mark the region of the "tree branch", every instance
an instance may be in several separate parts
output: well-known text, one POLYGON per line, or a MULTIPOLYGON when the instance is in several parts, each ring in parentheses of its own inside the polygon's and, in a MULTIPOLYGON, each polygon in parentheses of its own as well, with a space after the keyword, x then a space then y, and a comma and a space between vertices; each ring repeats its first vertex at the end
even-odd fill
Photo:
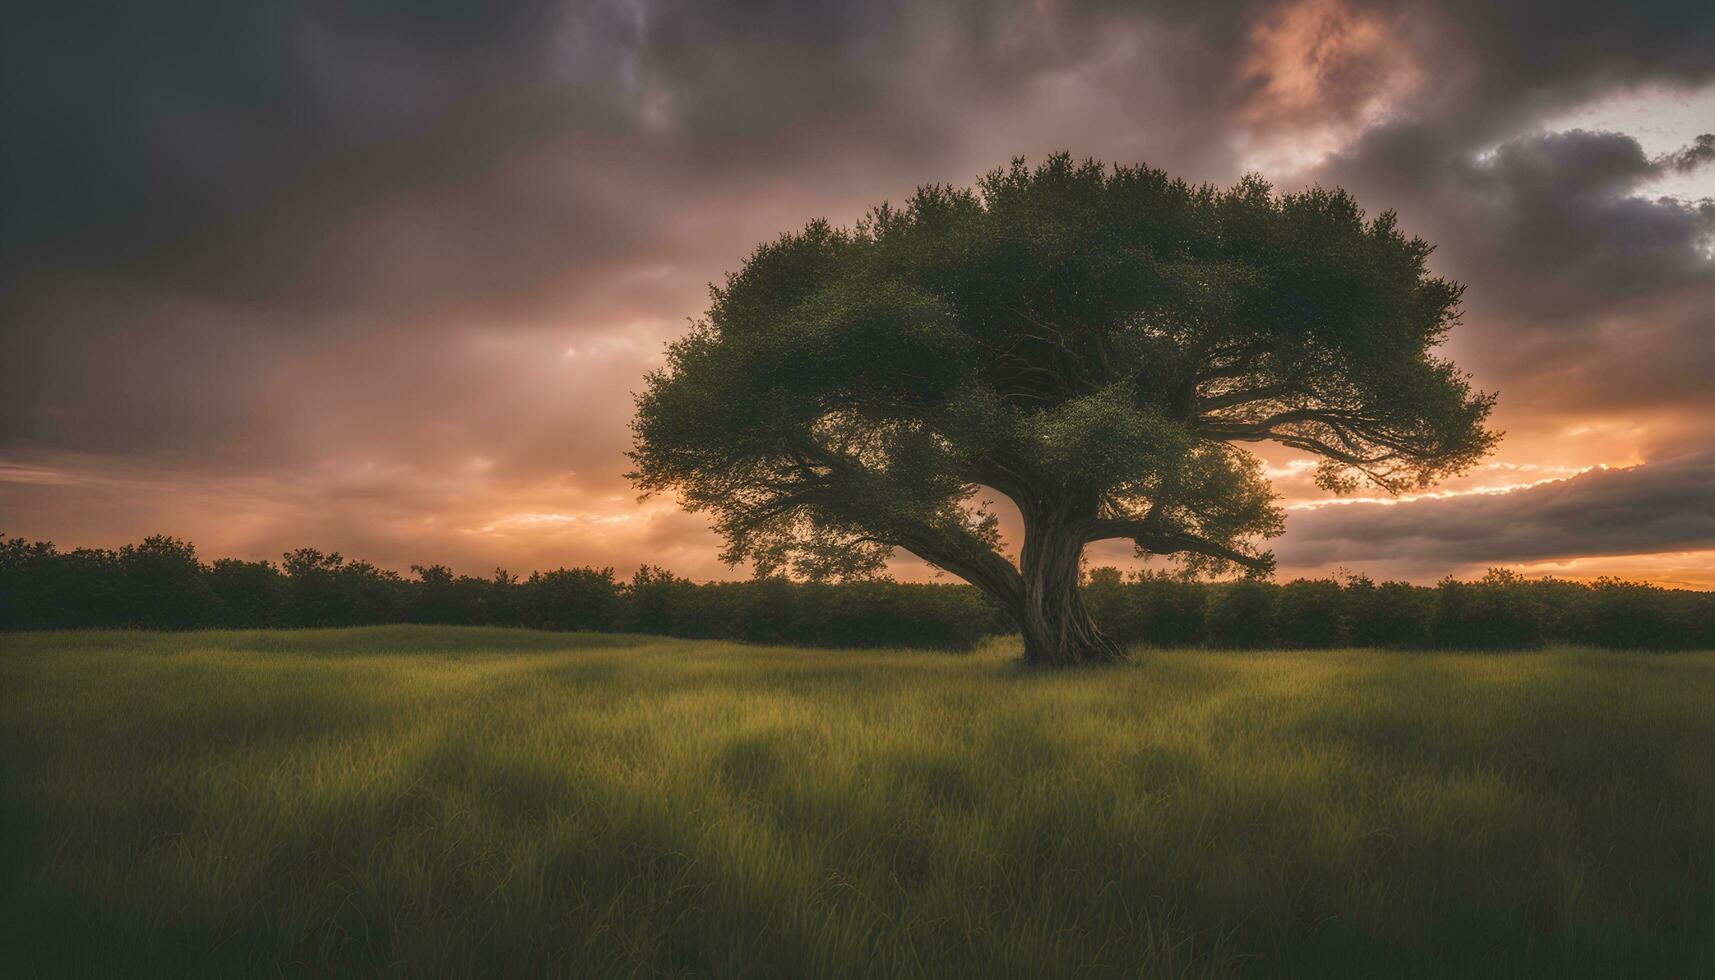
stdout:
POLYGON ((972 540, 962 542, 928 525, 893 535, 898 541, 890 542, 909 551, 925 561, 961 577, 1011 605, 1022 600, 1024 589, 1022 576, 1013 564, 984 543, 972 540))
POLYGON ((1272 399, 1297 391, 1297 385, 1281 383, 1257 388, 1197 398, 1195 412, 1200 413, 1239 406, 1272 399))
POLYGON ((1163 527, 1157 519, 1106 518, 1085 522, 1083 529, 1085 543, 1113 539, 1131 539, 1140 547, 1155 554, 1195 553, 1232 562, 1257 571, 1266 571, 1273 566, 1271 555, 1250 555, 1233 548, 1184 532, 1163 527))

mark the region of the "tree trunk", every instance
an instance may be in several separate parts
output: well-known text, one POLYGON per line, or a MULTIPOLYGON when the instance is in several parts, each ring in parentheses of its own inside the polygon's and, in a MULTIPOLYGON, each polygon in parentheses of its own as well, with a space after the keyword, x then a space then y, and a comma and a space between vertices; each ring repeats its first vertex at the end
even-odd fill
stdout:
POLYGON ((1084 540, 1071 532, 1063 521, 1040 517, 1028 520, 1020 560, 1023 589, 1020 599, 1011 610, 1024 638, 1024 660, 1029 666, 1046 667, 1096 666, 1124 661, 1126 654, 1100 631, 1087 611, 1079 585, 1084 540))

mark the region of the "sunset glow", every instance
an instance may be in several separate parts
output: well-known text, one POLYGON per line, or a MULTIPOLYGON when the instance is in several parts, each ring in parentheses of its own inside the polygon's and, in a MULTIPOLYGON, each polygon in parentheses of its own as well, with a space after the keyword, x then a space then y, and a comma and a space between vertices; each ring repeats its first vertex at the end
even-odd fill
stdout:
MULTIPOLYGON (((1424 582, 1503 565, 1533 575, 1625 577, 1715 589, 1715 140, 1715 66, 1684 36, 1606 36, 1592 23, 1540 23, 1496 4, 1422 9, 1336 0, 1286 0, 1193 17, 1189 7, 1125 12, 1034 0, 963 18, 908 4, 774 15, 632 2, 569 5, 470 25, 425 18, 384 33, 330 9, 291 32, 252 31, 240 4, 202 34, 140 12, 128 43, 147 48, 126 91, 109 92, 47 46, 6 53, 41 102, 8 130, 30 153, 6 155, 7 207, 0 363, 0 533, 107 547, 159 532, 194 540, 203 557, 271 558, 306 544, 401 569, 437 561, 465 572, 656 564, 697 579, 748 576, 719 562, 719 539, 671 499, 640 500, 626 478, 633 392, 753 246, 819 216, 842 225, 926 182, 965 184, 1012 156, 1067 150, 1225 185, 1256 168, 1283 189, 1338 185, 1437 245, 1434 268, 1469 287, 1448 351, 1481 389, 1501 393, 1493 422, 1508 434, 1490 463, 1421 493, 1330 498, 1294 452, 1260 453, 1289 517, 1275 548, 1283 577, 1351 571, 1424 582), (237 51, 207 51, 212 36, 231 38, 237 51)), ((917 581, 935 572, 903 555, 892 573, 917 581)), ((1135 565, 1128 551, 1096 549, 1090 561, 1135 565)))

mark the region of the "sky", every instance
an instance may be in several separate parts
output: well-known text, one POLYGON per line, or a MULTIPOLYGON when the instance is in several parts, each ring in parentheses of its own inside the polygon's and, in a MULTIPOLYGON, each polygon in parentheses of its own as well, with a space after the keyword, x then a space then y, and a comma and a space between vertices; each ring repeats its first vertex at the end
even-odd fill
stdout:
MULTIPOLYGON (((157 532, 192 539, 203 557, 269 558, 306 544, 398 568, 439 561, 466 573, 652 563, 694 578, 732 577, 704 520, 659 497, 641 502, 625 478, 632 391, 753 246, 820 216, 842 225, 931 181, 965 185, 1017 155, 1036 161, 1058 149, 1223 185, 1257 171, 1283 189, 1336 184, 1438 246, 1432 266, 1469 287, 1447 352, 1500 400, 1493 421, 1507 436, 1487 464, 1420 496, 1335 500, 1313 487, 1309 461, 1278 450, 1262 454, 1288 513, 1286 534, 1273 542, 1282 577, 1345 571, 1424 582, 1498 566, 1581 579, 1610 574, 1715 589, 1715 135, 1715 3, 1252 0, 1153 3, 557 0, 267 0, 215 5, 44 3, 9 11, 0 39, 0 533, 109 548, 157 532)), ((928 578, 922 564, 902 557, 897 577, 928 578)))

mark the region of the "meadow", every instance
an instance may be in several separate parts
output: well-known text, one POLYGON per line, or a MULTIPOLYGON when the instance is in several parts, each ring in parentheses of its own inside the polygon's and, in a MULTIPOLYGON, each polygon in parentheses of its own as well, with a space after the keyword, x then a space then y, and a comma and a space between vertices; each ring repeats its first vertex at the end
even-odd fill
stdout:
POLYGON ((11 976, 1144 976, 1715 976, 1715 653, 1625 654, 1557 647, 1522 653, 1140 650, 1133 665, 1101 672, 1046 674, 1018 670, 1016 640, 995 640, 966 655, 905 650, 829 651, 648 637, 452 627, 395 626, 339 630, 161 633, 67 631, 0 635, 0 974, 11 976))

